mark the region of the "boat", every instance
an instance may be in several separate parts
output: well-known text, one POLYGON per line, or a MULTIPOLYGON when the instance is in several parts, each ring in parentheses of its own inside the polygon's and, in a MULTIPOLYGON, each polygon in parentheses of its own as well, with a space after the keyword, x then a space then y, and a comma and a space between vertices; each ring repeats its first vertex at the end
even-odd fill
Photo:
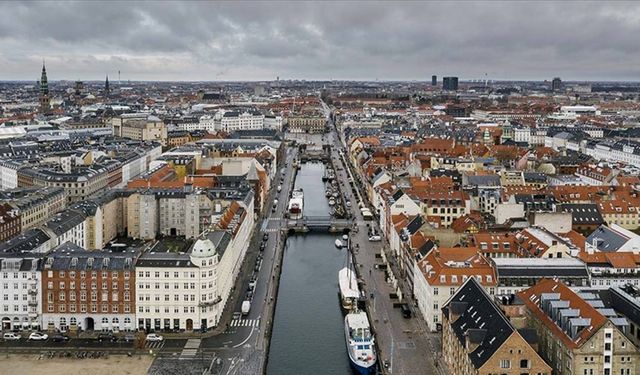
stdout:
POLYGON ((360 294, 357 283, 355 271, 349 266, 343 268, 338 272, 340 293, 341 305, 344 310, 348 312, 356 309, 358 301, 360 294))
POLYGON ((303 218, 303 213, 304 195, 302 189, 297 189, 292 192, 291 198, 289 202, 288 208, 289 214, 289 218, 295 220, 303 218))
POLYGON ((344 246, 342 242, 341 243, 340 239, 336 239, 335 242, 335 246, 338 248, 342 248, 344 246))
POLYGON ((377 358, 375 348, 374 339, 366 313, 362 311, 356 311, 346 314, 345 319, 345 337, 349 358, 352 366, 357 373, 361 375, 373 375, 376 371, 376 365, 377 358))
POLYGON ((326 190, 325 195, 328 199, 330 197, 332 193, 331 194, 331 190, 326 190))
POLYGON ((334 198, 332 197, 330 197, 329 200, 328 204, 331 206, 334 206, 335 204, 336 203, 334 198))

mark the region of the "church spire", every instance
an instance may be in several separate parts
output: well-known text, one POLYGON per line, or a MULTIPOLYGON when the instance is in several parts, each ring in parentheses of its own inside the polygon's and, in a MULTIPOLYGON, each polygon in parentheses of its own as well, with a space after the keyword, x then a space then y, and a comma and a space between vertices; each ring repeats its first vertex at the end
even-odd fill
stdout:
POLYGON ((40 98, 39 96, 40 112, 42 114, 48 114, 50 111, 50 104, 49 89, 46 69, 44 60, 43 58, 43 63, 40 81, 40 98))
POLYGON ((109 82, 108 75, 106 75, 105 85, 104 90, 105 90, 105 94, 107 94, 107 96, 110 92, 110 87, 109 82))

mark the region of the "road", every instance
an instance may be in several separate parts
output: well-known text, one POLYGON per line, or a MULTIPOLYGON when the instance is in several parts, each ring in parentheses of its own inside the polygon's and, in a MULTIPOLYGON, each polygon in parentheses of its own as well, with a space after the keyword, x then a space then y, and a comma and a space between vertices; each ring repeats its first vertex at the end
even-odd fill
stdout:
POLYGON ((250 267, 251 272, 245 275, 240 284, 244 288, 241 295, 246 297, 246 289, 252 277, 258 277, 251 304, 251 310, 247 316, 241 316, 241 306, 244 298, 236 299, 233 316, 226 329, 221 334, 202 339, 201 350, 207 353, 214 353, 222 362, 218 371, 224 374, 236 374, 261 373, 268 347, 268 342, 272 321, 272 313, 277 293, 276 287, 279 276, 280 259, 282 246, 285 239, 282 235, 280 230, 283 224, 283 218, 286 211, 295 176, 295 171, 291 166, 297 155, 297 150, 290 148, 286 154, 282 169, 277 171, 268 201, 265 205, 264 216, 260 221, 256 233, 257 241, 252 241, 252 248, 246 261, 250 267), (258 247, 265 233, 269 236, 264 251, 260 252, 258 247), (262 261, 258 272, 255 272, 255 259, 258 254, 262 255, 262 261), (281 192, 276 191, 278 184, 282 187, 281 192), (276 198, 277 203, 273 212, 273 203, 276 198), (283 169, 285 174, 280 174, 283 169))

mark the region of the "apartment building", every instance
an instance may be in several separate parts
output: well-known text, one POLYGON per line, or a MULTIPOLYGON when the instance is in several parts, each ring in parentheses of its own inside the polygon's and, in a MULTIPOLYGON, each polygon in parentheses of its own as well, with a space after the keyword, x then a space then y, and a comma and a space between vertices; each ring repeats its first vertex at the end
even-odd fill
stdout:
POLYGON ((222 116, 220 120, 220 130, 227 132, 231 132, 245 130, 262 130, 264 127, 265 116, 259 112, 251 111, 227 111, 222 116))
POLYGON ((34 227, 37 227, 45 222, 52 216, 66 207, 66 194, 64 189, 60 187, 51 187, 49 188, 20 188, 8 190, 0 192, 0 199, 17 210, 20 222, 20 229, 22 232, 34 227))
POLYGON ((470 278, 476 278, 481 285, 488 290, 490 295, 494 295, 497 284, 497 277, 493 268, 486 258, 475 248, 434 248, 421 260, 415 263, 414 273, 414 297, 430 331, 435 331, 441 328, 442 320, 441 309, 449 298, 455 294, 456 290, 470 278))
POLYGON ((113 130, 113 134, 118 137, 127 138, 142 141, 154 141, 159 142, 164 146, 167 140, 167 128, 164 122, 159 118, 155 116, 142 113, 134 113, 130 114, 124 114, 111 118, 111 123, 113 130))
POLYGON ((16 330, 39 329, 41 324, 41 312, 42 314, 40 280, 41 274, 38 265, 40 261, 40 255, 33 253, 13 253, 0 252, 0 317, 2 324, 2 330, 16 330))
POLYGON ((50 236, 54 246, 59 246, 66 242, 71 242, 80 247, 86 248, 87 240, 87 234, 85 228, 85 222, 86 216, 82 211, 67 209, 55 215, 47 221, 43 228, 50 236))
POLYGON ((42 278, 41 287, 43 312, 42 317, 43 327, 65 331, 86 330, 121 331, 135 330, 135 298, 136 294, 135 263, 140 253, 138 249, 129 249, 122 251, 88 251, 70 242, 65 242, 46 255, 42 261, 42 278))
POLYGON ((286 120, 288 131, 292 133, 312 133, 310 134, 319 133, 324 133, 325 131, 327 121, 323 114, 292 114, 287 117, 286 120))
POLYGON ((528 374, 549 375, 553 372, 551 368, 538 354, 535 348, 526 340, 531 337, 530 332, 524 332, 516 329, 502 311, 493 301, 493 297, 487 294, 483 286, 478 283, 475 278, 469 278, 447 302, 442 308, 443 324, 442 344, 443 358, 451 374, 463 374, 467 375, 480 374, 510 374, 517 375, 528 374))
POLYGON ((559 281, 551 279, 543 279, 534 286, 517 294, 527 308, 526 317, 528 327, 534 329, 540 339, 539 353, 551 366, 555 375, 582 374, 632 375, 640 373, 640 353, 628 337, 629 327, 628 320, 611 309, 606 309, 597 294, 586 292, 576 293, 559 281))
POLYGON ((441 192, 431 191, 421 197, 421 210, 424 217, 435 217, 439 218, 441 225, 446 228, 450 227, 454 220, 469 213, 471 209, 469 197, 467 193, 460 191, 441 192))
POLYGON ((137 327, 147 331, 174 330, 187 331, 211 329, 218 324, 225 302, 219 292, 218 280, 220 269, 220 261, 227 249, 231 240, 231 235, 223 230, 209 233, 196 241, 187 253, 162 252, 152 251, 143 255, 137 264, 137 327))
POLYGON ((21 233, 21 219, 20 221, 19 211, 14 208, 8 203, 0 203, 0 242, 5 241, 21 233))

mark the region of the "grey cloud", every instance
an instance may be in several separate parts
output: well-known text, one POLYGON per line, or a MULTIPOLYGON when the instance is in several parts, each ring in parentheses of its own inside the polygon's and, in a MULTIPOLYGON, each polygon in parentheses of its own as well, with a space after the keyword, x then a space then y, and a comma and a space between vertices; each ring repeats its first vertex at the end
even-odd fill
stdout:
POLYGON ((640 5, 636 3, 612 2, 575 3, 571 2, 309 2, 165 2, 46 2, 0 3, 0 12, 4 15, 0 30, 0 79, 28 79, 38 75, 40 58, 47 58, 51 79, 100 79, 103 75, 121 70, 131 79, 272 79, 277 75, 286 78, 333 79, 424 79, 432 74, 455 74, 465 78, 481 78, 487 73, 493 78, 547 79, 558 74, 568 79, 637 79, 640 54, 636 40, 640 30, 640 5))

